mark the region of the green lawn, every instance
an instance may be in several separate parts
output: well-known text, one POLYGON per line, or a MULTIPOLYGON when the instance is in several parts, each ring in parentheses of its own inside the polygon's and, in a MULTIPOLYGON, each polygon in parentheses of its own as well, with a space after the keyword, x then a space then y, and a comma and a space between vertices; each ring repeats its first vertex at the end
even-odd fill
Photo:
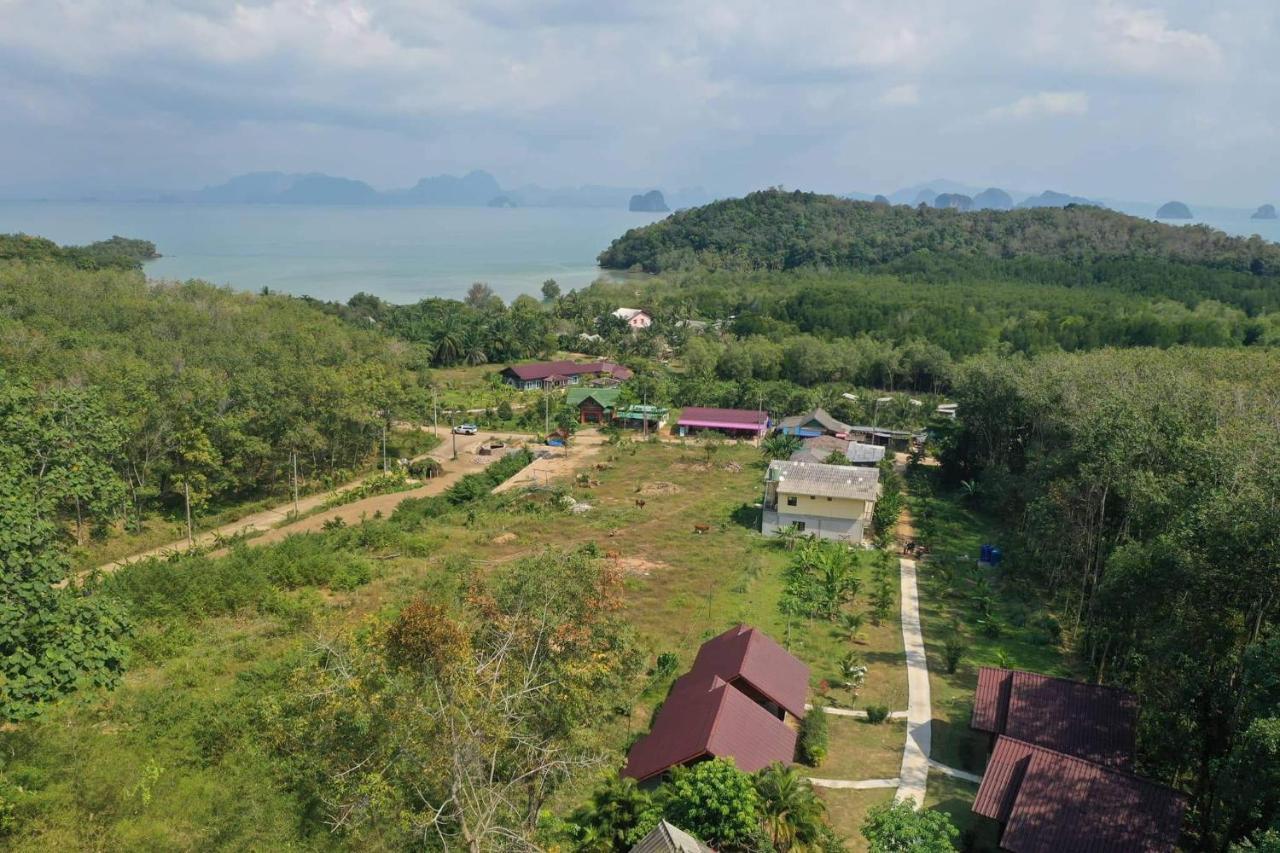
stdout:
POLYGON ((829 755, 819 767, 805 772, 812 776, 827 779, 854 780, 896 778, 900 772, 906 733, 906 721, 888 720, 878 725, 866 721, 828 714, 829 742, 829 755))
POLYGON ((930 774, 925 801, 925 807, 946 812, 961 834, 957 845, 958 849, 978 853, 996 853, 998 849, 998 827, 995 822, 973 814, 970 807, 977 792, 977 786, 967 782, 949 777, 935 771, 930 774))
POLYGON ((872 807, 891 802, 894 795, 894 789, 873 789, 863 790, 841 789, 816 789, 827 805, 829 822, 835 831, 844 839, 849 850, 858 853, 868 850, 868 846, 860 831, 862 823, 872 807))

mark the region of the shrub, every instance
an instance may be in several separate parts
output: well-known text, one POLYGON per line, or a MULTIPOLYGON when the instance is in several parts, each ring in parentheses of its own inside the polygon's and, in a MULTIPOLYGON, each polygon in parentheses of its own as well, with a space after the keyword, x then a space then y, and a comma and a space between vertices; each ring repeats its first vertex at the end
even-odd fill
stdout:
POLYGON ((798 748, 800 760, 812 767, 819 767, 828 754, 829 743, 827 715, 822 704, 815 704, 801 722, 798 735, 798 748))
POLYGON ((654 680, 660 680, 668 677, 676 672, 679 666, 679 659, 677 655, 671 652, 664 652, 657 655, 656 664, 654 670, 654 680))
POLYGON ((961 661, 969 649, 963 636, 957 632, 953 632, 946 639, 944 643, 944 657, 945 667, 948 674, 954 674, 958 668, 961 661))
POLYGON ((869 722, 876 725, 881 724, 887 720, 890 712, 888 707, 884 705, 868 705, 866 708, 867 718, 869 722))

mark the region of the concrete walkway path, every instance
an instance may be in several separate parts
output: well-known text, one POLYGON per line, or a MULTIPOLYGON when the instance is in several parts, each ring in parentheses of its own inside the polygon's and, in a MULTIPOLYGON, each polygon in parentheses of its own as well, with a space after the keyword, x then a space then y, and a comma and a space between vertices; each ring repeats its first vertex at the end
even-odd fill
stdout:
POLYGON ((900 775, 901 783, 895 797, 896 801, 913 800, 917 807, 924 804, 930 761, 932 711, 927 661, 919 613, 916 566, 914 560, 900 559, 901 587, 901 619, 908 670, 908 685, 909 691, 907 736, 900 775))
POLYGON ((871 789, 894 788, 899 786, 900 780, 896 778, 886 779, 846 780, 838 780, 815 778, 809 778, 809 782, 816 787, 839 789, 871 789))
MULTIPOLYGON (((861 719, 867 719, 868 715, 866 711, 861 709, 850 709, 828 706, 824 706, 823 710, 826 714, 861 719)), ((900 720, 908 718, 908 712, 904 710, 890 712, 888 719, 893 720, 900 720)), ((814 705, 806 703, 805 710, 812 710, 814 705)))

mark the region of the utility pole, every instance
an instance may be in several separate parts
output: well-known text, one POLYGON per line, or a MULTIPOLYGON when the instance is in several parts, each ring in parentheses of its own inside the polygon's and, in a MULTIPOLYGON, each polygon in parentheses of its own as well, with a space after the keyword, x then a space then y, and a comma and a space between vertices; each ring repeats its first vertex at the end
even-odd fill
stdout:
POLYGON ((544 433, 549 437, 550 433, 549 420, 549 401, 550 397, 549 393, 544 393, 544 433))
POLYGON ((189 483, 184 479, 184 497, 188 542, 189 548, 194 548, 194 542, 189 491, 189 483))
POLYGON ((452 441, 452 460, 457 460, 458 456, 457 449, 457 433, 455 428, 454 430, 454 410, 449 410, 452 441))
POLYGON ((436 387, 433 384, 432 388, 433 402, 433 432, 438 435, 438 414, 437 391, 436 387))
POLYGON ((386 438, 386 422, 384 417, 382 428, 382 437, 381 441, 382 451, 382 465, 384 476, 387 472, 386 438))
POLYGON ((648 421, 647 392, 647 388, 642 394, 643 437, 647 440, 648 432, 648 421))
POLYGON ((292 477, 293 481, 292 485, 294 509, 295 517, 299 514, 298 480, 297 459, 297 452, 296 449, 292 452, 292 477))

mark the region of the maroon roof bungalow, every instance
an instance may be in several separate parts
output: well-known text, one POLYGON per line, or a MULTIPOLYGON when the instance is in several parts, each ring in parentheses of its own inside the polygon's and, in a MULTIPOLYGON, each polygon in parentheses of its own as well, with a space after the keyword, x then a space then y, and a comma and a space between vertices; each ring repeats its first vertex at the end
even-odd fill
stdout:
POLYGON ((1178 792, 1128 773, 1002 735, 997 741, 972 810, 1001 824, 1000 847, 1010 853, 1170 853, 1178 843, 1186 801, 1178 792))
POLYGON ((805 717, 805 702, 808 690, 809 669, 766 634, 755 628, 739 625, 705 642, 700 648, 690 674, 718 676, 769 709, 781 718, 784 710, 798 718, 805 717))
POLYGON ((582 363, 566 360, 557 361, 511 365, 500 372, 505 381, 519 388, 526 389, 578 382, 582 379, 600 376, 611 376, 615 379, 625 381, 632 377, 632 371, 622 365, 608 361, 582 363))
POLYGON ((680 678, 664 703, 650 732, 631 748, 623 775, 642 782, 660 775, 673 767, 715 757, 732 758, 739 770, 755 772, 775 762, 789 763, 794 759, 796 732, 745 694, 718 677, 690 674, 680 678))
POLYGON ((767 413, 762 411, 698 407, 687 407, 682 410, 677 426, 682 436, 692 430, 715 430, 731 434, 748 434, 762 437, 769 428, 770 421, 767 413))
POLYGON ((796 733, 785 721, 786 714, 804 717, 809 669, 761 631, 739 625, 702 644, 691 670, 675 681, 654 722, 652 731, 633 745, 623 775, 642 781, 656 778, 673 767, 714 757, 733 758, 738 768, 752 773, 774 762, 790 763, 794 757, 796 733))
POLYGON ((993 744, 997 736, 1003 735, 1110 767, 1129 771, 1133 765, 1137 703, 1134 694, 1121 688, 1092 684, 1028 672, 983 666, 980 670, 970 728, 989 733, 993 744))

